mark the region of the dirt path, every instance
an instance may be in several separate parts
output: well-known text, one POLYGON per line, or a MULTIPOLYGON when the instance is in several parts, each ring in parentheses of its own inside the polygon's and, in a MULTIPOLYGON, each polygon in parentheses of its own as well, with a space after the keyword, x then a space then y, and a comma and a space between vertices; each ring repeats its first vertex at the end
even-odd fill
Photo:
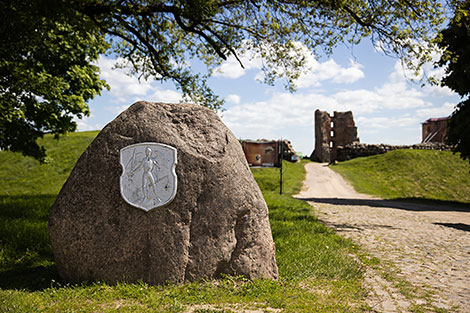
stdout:
POLYGON ((383 200, 366 195, 356 193, 339 175, 328 168, 326 164, 308 163, 306 167, 307 175, 303 191, 296 197, 310 202, 315 208, 319 219, 345 237, 350 238, 361 245, 369 254, 396 269, 396 274, 412 284, 415 289, 431 291, 431 296, 426 299, 409 299, 371 268, 366 271, 366 283, 371 289, 367 302, 376 312, 409 312, 413 306, 431 304, 439 308, 447 309, 451 312, 470 312, 470 209, 407 203, 383 200))

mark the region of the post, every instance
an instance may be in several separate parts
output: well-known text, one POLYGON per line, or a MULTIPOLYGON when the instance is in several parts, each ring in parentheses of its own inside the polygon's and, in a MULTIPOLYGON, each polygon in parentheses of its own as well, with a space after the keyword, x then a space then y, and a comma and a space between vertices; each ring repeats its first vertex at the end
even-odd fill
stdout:
POLYGON ((280 146, 280 151, 279 155, 280 159, 280 193, 282 196, 283 188, 283 142, 281 139, 280 146))

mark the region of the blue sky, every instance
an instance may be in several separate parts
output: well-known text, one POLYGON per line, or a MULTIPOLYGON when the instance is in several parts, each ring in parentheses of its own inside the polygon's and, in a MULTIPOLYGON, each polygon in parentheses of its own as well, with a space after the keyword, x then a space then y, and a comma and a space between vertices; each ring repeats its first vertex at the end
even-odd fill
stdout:
MULTIPOLYGON (((218 113, 226 124, 238 138, 247 139, 287 139, 291 141, 295 150, 308 155, 312 152, 314 145, 314 110, 319 109, 331 112, 352 110, 361 142, 368 143, 411 144, 421 142, 421 122, 431 117, 440 117, 449 115, 460 98, 448 89, 435 86, 424 86, 409 79, 413 76, 402 67, 398 59, 385 56, 368 42, 364 42, 352 50, 342 47, 337 48, 331 57, 322 57, 317 60, 312 54, 307 53, 310 69, 297 80, 298 90, 293 94, 283 88, 284 81, 278 81, 275 86, 268 86, 258 81, 262 79, 261 62, 258 58, 242 57, 246 69, 241 68, 235 60, 230 58, 219 68, 209 82, 215 92, 226 99, 225 111, 218 113)), ((130 105, 139 100, 162 102, 178 102, 182 97, 172 84, 155 81, 143 81, 139 82, 137 78, 128 76, 124 70, 112 69, 116 60, 111 57, 102 56, 98 63, 101 69, 101 77, 106 80, 111 87, 111 91, 103 91, 101 95, 90 102, 91 116, 77 121, 80 131, 101 129, 130 105)), ((434 70, 430 64, 425 67, 430 74, 440 74, 443 70, 434 70)))

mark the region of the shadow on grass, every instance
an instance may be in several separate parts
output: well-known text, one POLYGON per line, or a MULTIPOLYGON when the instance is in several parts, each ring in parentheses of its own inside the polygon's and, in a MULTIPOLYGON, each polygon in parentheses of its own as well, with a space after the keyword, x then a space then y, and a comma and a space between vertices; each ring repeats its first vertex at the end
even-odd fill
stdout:
POLYGON ((41 219, 47 221, 49 210, 58 195, 47 194, 41 195, 0 195, 0 218, 4 218, 35 219, 41 219))
POLYGON ((10 270, 0 272, 0 289, 11 289, 33 291, 40 291, 50 287, 56 282, 60 282, 60 278, 57 272, 55 265, 50 265, 46 266, 28 267, 19 266, 10 270))
POLYGON ((470 212, 470 203, 465 203, 453 201, 447 201, 426 199, 420 198, 408 198, 386 199, 354 199, 332 198, 297 198, 297 199, 306 201, 339 205, 355 205, 360 206, 383 207, 401 209, 411 211, 438 211, 443 212, 447 211, 470 212))
POLYGON ((7 289, 15 289, 38 290, 50 287, 53 280, 58 281, 58 276, 54 265, 48 232, 48 217, 50 208, 55 200, 56 195, 0 195, 0 288, 7 289))

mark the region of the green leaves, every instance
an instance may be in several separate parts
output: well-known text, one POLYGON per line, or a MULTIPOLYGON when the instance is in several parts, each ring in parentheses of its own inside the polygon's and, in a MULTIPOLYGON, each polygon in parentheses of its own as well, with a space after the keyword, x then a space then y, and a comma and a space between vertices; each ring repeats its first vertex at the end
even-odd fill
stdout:
POLYGON ((0 42, 0 148, 18 151, 41 160, 45 159, 45 150, 36 143, 37 139, 47 132, 57 135, 76 130, 76 124, 72 121, 73 116, 81 117, 90 113, 86 102, 96 96, 106 84, 99 77, 99 69, 90 63, 96 60, 109 47, 102 34, 97 30, 95 25, 79 16, 77 12, 62 7, 62 12, 44 12, 42 6, 50 3, 27 3, 12 1, 5 1, 0 6, 2 24, 0 42))
POLYGON ((470 159, 470 130, 469 126, 470 120, 470 87, 469 83, 470 79, 470 1, 463 1, 456 6, 454 16, 448 26, 440 32, 436 40, 440 48, 444 51, 436 66, 445 67, 445 75, 442 79, 441 84, 448 87, 459 94, 462 97, 466 97, 468 99, 458 104, 449 121, 447 139, 448 143, 454 146, 454 152, 460 152, 463 159, 470 159))
POLYGON ((99 77, 98 68, 91 64, 102 54, 109 50, 131 67, 130 73, 140 77, 173 82, 186 99, 216 110, 222 108, 223 100, 214 94, 207 81, 214 69, 231 55, 243 65, 238 57, 247 51, 262 58, 265 83, 272 84, 279 79, 283 79, 288 90, 295 91, 295 82, 301 73, 307 70, 305 51, 330 54, 335 46, 342 43, 356 44, 368 36, 388 54, 398 55, 417 67, 430 57, 434 47, 429 44, 443 21, 440 0, 389 1, 383 0, 322 1, 282 0, 229 1, 219 0, 144 0, 122 1, 100 0, 50 0, 26 1, 4 0, 0 5, 0 148, 20 151, 40 159, 44 158, 44 152, 34 142, 47 131, 58 135, 75 129, 74 116, 81 117, 89 114, 87 102, 108 86, 99 77), (193 58, 207 65, 207 73, 193 72, 190 62, 193 58), (10 118, 16 110, 25 113, 15 119, 10 118), (19 143, 19 133, 24 135, 19 143))
POLYGON ((132 1, 132 3, 103 1, 75 2, 78 11, 90 17, 101 29, 114 38, 113 51, 128 60, 133 67, 132 72, 147 78, 154 77, 158 80, 172 80, 187 98, 214 109, 219 109, 224 102, 215 96, 206 82, 207 76, 193 72, 189 66, 180 66, 194 57, 206 64, 208 76, 224 59, 231 55, 238 59, 238 55, 250 48, 250 53, 263 57, 266 83, 271 84, 279 78, 285 80, 287 89, 295 91, 295 80, 305 69, 305 62, 300 50, 293 48, 292 43, 298 43, 317 54, 321 51, 329 54, 336 45, 342 43, 357 44, 365 37, 370 37, 375 43, 379 43, 386 53, 414 60, 418 58, 427 59, 432 52, 433 46, 424 44, 438 28, 441 22, 442 9, 438 0, 402 1, 360 0, 350 1, 227 1, 215 0, 144 1, 132 1))
POLYGON ((465 5, 463 4, 456 9, 455 15, 448 27, 441 31, 438 44, 444 51, 444 53, 437 64, 439 66, 446 66, 446 75, 442 81, 443 85, 447 86, 457 93, 462 97, 470 94, 470 86, 467 84, 470 79, 470 15, 465 15, 470 9, 470 2, 465 5))

